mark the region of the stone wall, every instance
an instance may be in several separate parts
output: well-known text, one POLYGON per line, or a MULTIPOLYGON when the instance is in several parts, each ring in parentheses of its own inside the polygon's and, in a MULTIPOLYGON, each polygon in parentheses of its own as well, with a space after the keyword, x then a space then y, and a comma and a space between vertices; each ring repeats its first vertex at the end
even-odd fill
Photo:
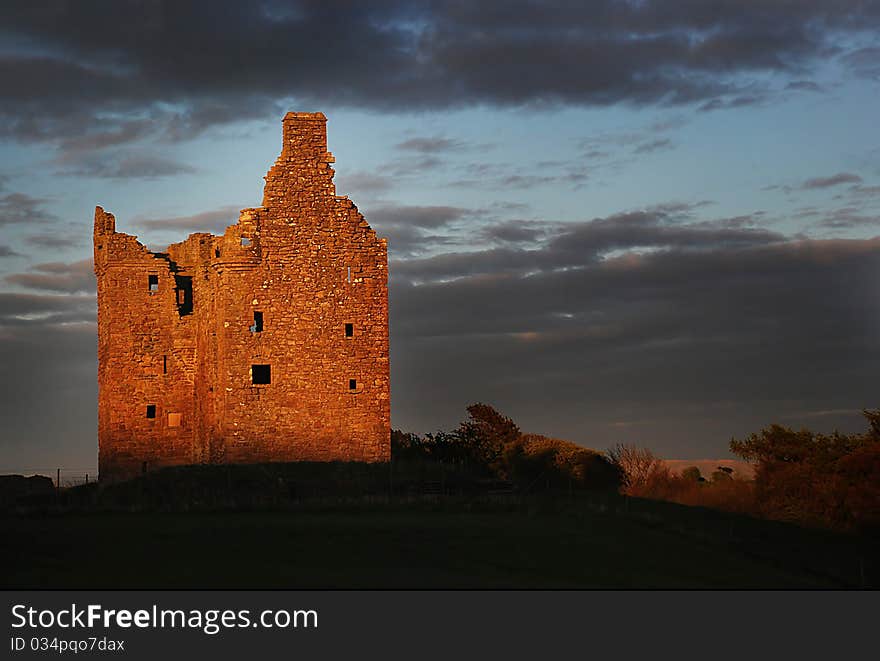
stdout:
POLYGON ((335 195, 331 155, 326 149, 326 118, 320 113, 289 113, 284 117, 283 151, 267 175, 262 207, 242 210, 238 221, 221 236, 196 234, 160 253, 151 253, 132 236, 115 232, 115 217, 98 207, 95 216, 95 267, 98 283, 99 373, 99 467, 101 479, 120 478, 166 464, 314 460, 387 461, 390 457, 390 396, 388 348, 387 249, 349 199, 335 195))

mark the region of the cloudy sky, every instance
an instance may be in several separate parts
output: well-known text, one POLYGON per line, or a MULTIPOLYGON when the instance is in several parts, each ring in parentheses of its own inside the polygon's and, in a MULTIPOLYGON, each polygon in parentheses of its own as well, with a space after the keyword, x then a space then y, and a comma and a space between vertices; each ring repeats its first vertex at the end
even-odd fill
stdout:
POLYGON ((339 193, 352 198, 391 248, 392 426, 418 433, 453 427, 472 401, 488 401, 530 430, 604 449, 619 441, 646 446, 669 458, 725 457, 727 441, 773 422, 821 429, 862 430, 859 409, 880 406, 880 40, 880 2, 869 0, 597 0, 590 2, 203 2, 28 2, 5 1, 0 9, 0 410, 0 471, 55 467, 92 468, 96 465, 96 327, 90 239, 95 204, 116 213, 118 228, 159 249, 197 230, 220 231, 262 198, 262 178, 280 150, 280 120, 286 110, 325 112, 339 193))

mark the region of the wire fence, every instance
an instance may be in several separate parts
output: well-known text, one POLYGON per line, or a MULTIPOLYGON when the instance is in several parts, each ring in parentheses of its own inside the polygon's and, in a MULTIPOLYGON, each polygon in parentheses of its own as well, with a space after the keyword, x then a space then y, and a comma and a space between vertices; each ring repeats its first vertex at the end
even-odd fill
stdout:
POLYGON ((56 488, 67 488, 86 484, 97 481, 98 473, 96 468, 26 467, 0 467, 0 475, 21 475, 26 477, 37 476, 49 477, 56 488))

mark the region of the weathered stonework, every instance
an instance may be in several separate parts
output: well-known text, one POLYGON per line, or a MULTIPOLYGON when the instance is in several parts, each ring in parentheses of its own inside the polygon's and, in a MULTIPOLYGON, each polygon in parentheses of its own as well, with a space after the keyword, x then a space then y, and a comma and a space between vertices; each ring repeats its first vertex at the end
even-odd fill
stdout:
POLYGON ((118 479, 164 465, 312 460, 386 461, 390 459, 390 397, 388 348, 387 247, 348 198, 336 195, 326 137, 326 117, 320 113, 289 113, 283 118, 283 151, 267 174, 262 206, 242 210, 237 224, 229 226, 222 237, 200 232, 158 254, 151 252, 132 236, 116 232, 114 215, 96 207, 94 230, 94 260, 98 286, 99 471, 101 479, 118 479))

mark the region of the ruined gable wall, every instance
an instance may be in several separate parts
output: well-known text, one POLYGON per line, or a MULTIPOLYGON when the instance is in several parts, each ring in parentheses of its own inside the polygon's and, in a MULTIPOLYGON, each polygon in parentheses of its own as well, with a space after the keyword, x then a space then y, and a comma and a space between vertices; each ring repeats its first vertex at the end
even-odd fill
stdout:
POLYGON ((255 461, 273 458, 330 460, 334 459, 385 460, 389 458, 390 413, 388 355, 386 248, 349 200, 335 196, 323 115, 289 115, 285 119, 284 150, 267 176, 263 207, 242 212, 252 223, 250 251, 257 257, 252 267, 239 264, 223 273, 217 301, 229 325, 224 324, 220 350, 227 368, 222 390, 226 398, 221 411, 229 461, 255 461), (252 385, 249 367, 255 364, 271 365, 271 385, 252 385), (250 332, 254 311, 263 313, 264 329, 259 333, 250 332), (346 324, 352 324, 352 337, 346 337, 346 324))

